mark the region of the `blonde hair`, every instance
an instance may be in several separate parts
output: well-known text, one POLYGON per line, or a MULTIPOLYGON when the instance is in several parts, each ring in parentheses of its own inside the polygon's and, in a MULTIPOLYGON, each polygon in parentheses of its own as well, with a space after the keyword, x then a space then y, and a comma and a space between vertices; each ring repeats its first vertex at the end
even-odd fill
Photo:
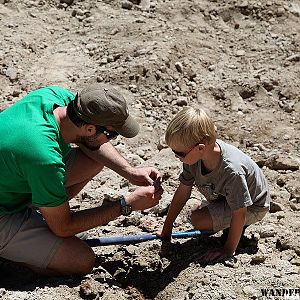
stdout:
POLYGON ((165 136, 165 140, 169 147, 173 148, 179 145, 182 145, 186 147, 191 147, 197 144, 197 143, 214 144, 216 140, 216 129, 212 121, 203 109, 201 109, 190 107, 186 107, 181 111, 172 119, 167 128, 165 136))

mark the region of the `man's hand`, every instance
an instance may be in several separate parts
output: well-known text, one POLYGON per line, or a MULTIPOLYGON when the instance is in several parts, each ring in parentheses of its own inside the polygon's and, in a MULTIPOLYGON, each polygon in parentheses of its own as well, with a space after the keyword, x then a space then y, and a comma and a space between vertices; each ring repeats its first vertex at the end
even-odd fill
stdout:
POLYGON ((213 262, 219 262, 226 258, 230 257, 235 254, 234 253, 227 250, 226 248, 222 247, 223 248, 219 248, 208 251, 202 258, 206 263, 213 262))
POLYGON ((128 179, 132 184, 140 186, 144 186, 153 185, 154 181, 160 177, 161 177, 160 172, 156 169, 153 167, 134 167, 130 169, 130 175, 128 179))
POLYGON ((133 210, 142 210, 150 208, 158 204, 164 190, 160 187, 157 191, 154 186, 147 186, 145 187, 140 187, 138 188, 133 192, 127 196, 125 196, 125 199, 128 204, 131 205, 133 210))

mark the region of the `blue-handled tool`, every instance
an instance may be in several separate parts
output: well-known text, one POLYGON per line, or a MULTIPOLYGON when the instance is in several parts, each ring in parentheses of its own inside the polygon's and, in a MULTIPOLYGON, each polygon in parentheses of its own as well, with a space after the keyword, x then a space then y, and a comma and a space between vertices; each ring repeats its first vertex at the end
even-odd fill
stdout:
MULTIPOLYGON (((122 244, 132 244, 139 243, 151 240, 160 239, 159 235, 153 234, 143 234, 141 235, 134 235, 120 236, 104 237, 88 239, 85 241, 88 245, 92 247, 101 246, 111 245, 122 244)), ((197 237, 203 235, 210 235, 214 233, 209 231, 192 230, 190 231, 180 232, 172 234, 172 238, 184 238, 197 237)))

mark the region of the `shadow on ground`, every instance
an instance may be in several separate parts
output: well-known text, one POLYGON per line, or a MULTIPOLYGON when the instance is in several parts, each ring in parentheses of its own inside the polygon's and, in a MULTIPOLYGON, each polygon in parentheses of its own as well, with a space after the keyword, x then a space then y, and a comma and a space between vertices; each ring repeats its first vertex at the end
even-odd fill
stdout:
MULTIPOLYGON (((201 268, 205 268, 206 264, 202 262, 201 257, 210 249, 222 246, 222 239, 214 236, 206 237, 202 237, 188 240, 184 242, 177 242, 171 245, 166 253, 161 254, 161 267, 155 268, 144 267, 132 265, 124 272, 116 276, 116 270, 121 267, 125 268, 127 258, 124 257, 124 265, 120 265, 120 261, 109 260, 109 258, 104 256, 99 262, 102 267, 114 277, 111 277, 112 282, 122 285, 122 287, 128 290, 129 294, 133 294, 135 290, 140 295, 140 299, 153 299, 163 290, 185 269, 192 263, 196 264, 201 268)), ((0 287, 8 290, 17 291, 33 291, 37 287, 56 287, 60 285, 65 285, 69 287, 75 287, 81 284, 84 277, 62 277, 58 278, 52 277, 43 277, 20 265, 4 259, 0 258, 0 287)), ((251 254, 257 253, 257 240, 251 238, 243 237, 236 254, 246 253, 251 254)), ((98 280, 96 275, 95 280, 98 280)))
POLYGON ((24 267, 20 265, 4 259, 0 257, 0 288, 4 288, 8 290, 17 291, 33 291, 37 287, 46 287, 44 286, 52 287, 56 287, 63 284, 70 287, 74 287, 79 285, 82 279, 83 278, 73 276, 56 278, 57 277, 47 277, 41 276, 24 267))
MULTIPOLYGON (((134 266, 127 273, 116 278, 114 278, 126 288, 130 290, 135 289, 146 299, 153 299, 162 291, 185 269, 192 263, 199 265, 199 268, 204 268, 208 265, 202 262, 202 257, 206 252, 206 251, 212 248, 220 247, 222 244, 221 238, 211 236, 209 237, 202 237, 185 241, 187 242, 173 244, 169 250, 164 256, 168 263, 165 267, 159 268, 152 270, 147 269, 147 267, 142 269, 134 266)), ((257 243, 258 241, 252 237, 252 238, 243 237, 237 250, 237 254, 247 253, 250 254, 255 254, 258 250, 257 243)), ((115 266, 113 262, 103 262, 101 265, 109 272, 112 274, 115 272, 115 266)))

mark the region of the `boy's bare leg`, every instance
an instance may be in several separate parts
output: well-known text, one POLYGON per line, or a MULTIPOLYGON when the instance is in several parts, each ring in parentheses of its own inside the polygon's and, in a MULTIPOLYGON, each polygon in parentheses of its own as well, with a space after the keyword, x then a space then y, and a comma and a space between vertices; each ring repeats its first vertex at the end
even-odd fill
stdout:
POLYGON ((192 225, 193 225, 195 229, 202 230, 212 231, 213 229, 213 221, 211 216, 207 207, 203 207, 203 208, 192 211, 191 217, 192 225))

